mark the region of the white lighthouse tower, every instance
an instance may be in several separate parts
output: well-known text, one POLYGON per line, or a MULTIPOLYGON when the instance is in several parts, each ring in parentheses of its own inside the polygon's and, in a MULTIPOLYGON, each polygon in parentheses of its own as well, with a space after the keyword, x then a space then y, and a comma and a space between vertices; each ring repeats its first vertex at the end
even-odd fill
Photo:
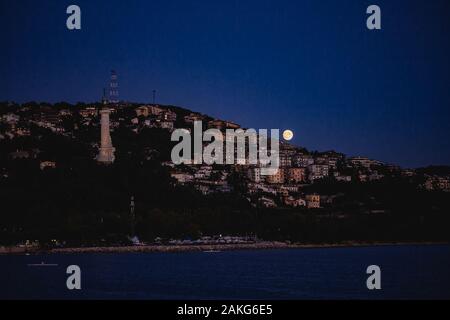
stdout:
POLYGON ((112 141, 110 133, 110 115, 111 111, 108 107, 105 98, 103 98, 103 107, 100 111, 101 119, 101 139, 100 144, 99 153, 97 157, 97 161, 104 164, 112 164, 115 159, 114 153, 115 149, 112 144, 112 141))

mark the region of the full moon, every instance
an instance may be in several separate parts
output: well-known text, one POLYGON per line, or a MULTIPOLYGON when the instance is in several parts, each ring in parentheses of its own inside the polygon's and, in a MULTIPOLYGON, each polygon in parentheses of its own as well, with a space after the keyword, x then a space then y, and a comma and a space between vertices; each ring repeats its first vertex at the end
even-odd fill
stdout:
POLYGON ((292 139, 294 135, 293 131, 289 130, 286 130, 283 132, 283 136, 284 140, 288 141, 292 140, 292 139))

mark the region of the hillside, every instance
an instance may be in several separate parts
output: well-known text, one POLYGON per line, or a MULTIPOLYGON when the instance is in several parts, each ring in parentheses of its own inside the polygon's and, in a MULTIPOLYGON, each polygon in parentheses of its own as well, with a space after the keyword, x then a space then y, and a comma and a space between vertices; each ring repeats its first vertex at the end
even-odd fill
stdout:
POLYGON ((130 233, 151 244, 157 238, 167 240, 223 235, 257 236, 262 239, 301 242, 382 241, 436 241, 448 240, 450 200, 448 168, 431 168, 411 171, 363 157, 349 158, 338 152, 310 152, 283 142, 280 152, 280 169, 276 175, 263 177, 256 165, 172 165, 170 155, 174 142, 170 142, 171 132, 177 128, 191 129, 193 121, 201 119, 208 128, 240 127, 237 123, 215 119, 180 107, 125 103, 115 107, 111 115, 111 134, 116 160, 109 167, 96 162, 100 138, 99 104, 66 104, 28 103, 20 105, 2 103, 0 107, 0 244, 16 244, 30 239, 48 245, 127 245, 130 233), (135 211, 131 214, 132 198, 135 211))

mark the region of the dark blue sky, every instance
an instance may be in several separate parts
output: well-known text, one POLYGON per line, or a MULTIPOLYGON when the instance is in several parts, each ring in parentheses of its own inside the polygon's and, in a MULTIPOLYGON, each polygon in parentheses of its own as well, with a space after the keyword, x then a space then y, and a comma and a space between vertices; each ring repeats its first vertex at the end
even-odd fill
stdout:
POLYGON ((152 101, 152 89, 158 90, 158 103, 178 105, 255 128, 291 128, 295 133, 294 143, 313 149, 322 150, 334 149, 352 155, 364 155, 381 160, 412 167, 433 164, 450 164, 450 0, 419 1, 407 0, 372 1, 352 0, 141 0, 114 1, 110 0, 0 0, 0 100, 29 101, 98 101, 111 69, 119 71, 120 99, 139 102, 152 101), (373 32, 366 29, 366 7, 377 3, 382 9, 382 30, 373 32), (71 4, 80 5, 82 12, 82 31, 66 30, 66 7, 71 4))

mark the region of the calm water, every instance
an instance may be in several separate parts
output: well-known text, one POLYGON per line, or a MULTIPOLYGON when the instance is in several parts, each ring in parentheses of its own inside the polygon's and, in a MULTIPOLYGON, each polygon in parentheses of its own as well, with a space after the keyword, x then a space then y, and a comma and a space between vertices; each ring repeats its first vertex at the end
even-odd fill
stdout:
POLYGON ((343 299, 354 298, 385 299, 450 298, 450 245, 437 246, 404 246, 352 248, 222 252, 218 253, 130 254, 103 255, 99 254, 16 256, 0 256, 0 298, 43 299, 197 299, 343 299), (382 290, 374 292, 366 289, 366 267, 374 263, 382 268, 382 290), (66 267, 73 264, 79 265, 82 271, 82 291, 70 291, 66 289, 66 267), (39 267, 27 265, 43 262, 59 266, 39 267))

